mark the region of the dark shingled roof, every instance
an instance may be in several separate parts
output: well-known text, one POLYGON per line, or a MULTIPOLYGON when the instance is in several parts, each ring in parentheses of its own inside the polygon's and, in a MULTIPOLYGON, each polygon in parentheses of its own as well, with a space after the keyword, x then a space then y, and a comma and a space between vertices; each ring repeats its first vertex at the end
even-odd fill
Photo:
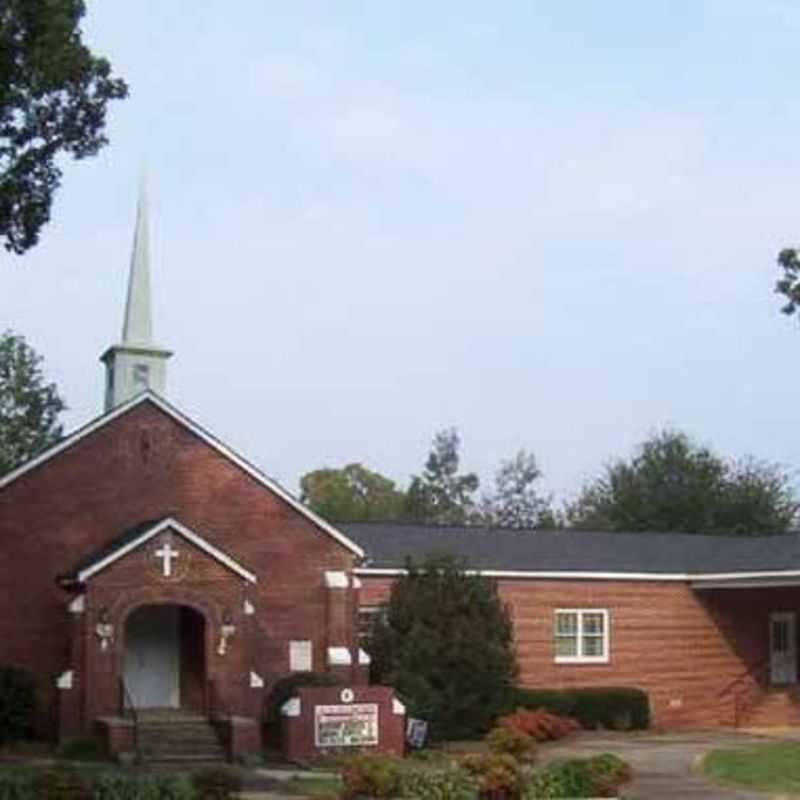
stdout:
POLYGON ((517 571, 579 571, 653 573, 718 573, 790 570, 800 568, 800 534, 795 532, 766 536, 721 536, 669 533, 624 533, 577 531, 518 531, 473 527, 427 526, 393 523, 342 523, 337 527, 366 551, 365 567, 382 568, 402 568, 408 555, 418 561, 430 552, 450 552, 465 559, 468 567, 484 570, 517 571))

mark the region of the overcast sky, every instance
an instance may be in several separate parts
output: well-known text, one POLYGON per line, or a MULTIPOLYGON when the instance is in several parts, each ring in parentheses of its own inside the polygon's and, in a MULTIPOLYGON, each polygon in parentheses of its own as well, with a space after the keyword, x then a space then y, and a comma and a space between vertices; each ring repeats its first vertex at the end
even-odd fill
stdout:
POLYGON ((149 172, 156 339, 176 351, 169 368, 168 398, 291 489, 306 470, 360 460, 402 482, 420 467, 435 430, 455 425, 462 435, 464 464, 488 480, 500 459, 523 447, 537 454, 550 488, 566 499, 611 456, 625 455, 652 430, 677 426, 728 455, 752 455, 800 467, 800 326, 778 313, 776 252, 800 239, 800 102, 797 61, 800 5, 789 0, 501 1, 324 2, 249 0, 140 0, 134 3, 89 1, 85 38, 130 84, 131 96, 110 110, 110 146, 97 159, 69 164, 42 244, 21 259, 0 251, 0 324, 27 336, 69 403, 68 428, 83 423, 103 410, 102 350, 119 338, 135 211, 137 176, 145 164, 149 172))

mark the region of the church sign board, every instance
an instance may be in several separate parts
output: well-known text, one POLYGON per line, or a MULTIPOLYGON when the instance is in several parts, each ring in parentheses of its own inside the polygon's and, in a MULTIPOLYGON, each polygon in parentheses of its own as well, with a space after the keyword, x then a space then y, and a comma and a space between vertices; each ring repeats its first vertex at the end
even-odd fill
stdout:
POLYGON ((364 704, 332 705, 320 705, 315 707, 315 745, 321 748, 377 745, 379 741, 378 724, 378 706, 375 702, 364 704))
POLYGON ((282 721, 282 748, 285 756, 292 761, 308 760, 344 749, 352 751, 403 755, 405 747, 405 707, 396 697, 391 687, 360 684, 352 684, 347 688, 333 686, 299 687, 294 696, 284 703, 281 709, 282 721))

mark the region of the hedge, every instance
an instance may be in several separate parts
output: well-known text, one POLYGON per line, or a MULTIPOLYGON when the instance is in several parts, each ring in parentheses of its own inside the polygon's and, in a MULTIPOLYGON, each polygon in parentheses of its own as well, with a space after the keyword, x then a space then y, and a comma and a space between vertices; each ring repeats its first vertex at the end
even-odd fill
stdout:
POLYGON ((32 673, 22 668, 8 665, 0 665, 0 745, 11 743, 30 736, 33 731, 34 716, 36 705, 36 681, 32 673))
POLYGON ((584 687, 571 689, 532 689, 518 688, 514 690, 512 706, 530 709, 542 708, 554 714, 576 718, 584 728, 592 729, 600 727, 614 729, 646 729, 650 722, 649 700, 647 694, 640 689, 629 687, 584 687))

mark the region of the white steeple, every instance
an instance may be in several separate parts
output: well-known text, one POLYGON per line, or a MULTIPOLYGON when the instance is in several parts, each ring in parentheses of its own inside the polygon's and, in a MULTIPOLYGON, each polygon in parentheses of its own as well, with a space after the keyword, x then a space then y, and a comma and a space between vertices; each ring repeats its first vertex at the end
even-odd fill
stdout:
POLYGON ((135 344, 149 346, 152 338, 152 323, 151 318, 149 244, 147 189, 144 177, 141 182, 138 203, 136 224, 131 261, 129 282, 122 335, 122 344, 131 345, 135 344))
POLYGON ((146 184, 143 179, 140 188, 135 229, 121 344, 111 346, 101 357, 107 371, 105 410, 109 411, 147 389, 163 395, 166 384, 166 361, 171 356, 171 352, 157 346, 152 339, 148 213, 146 184))

